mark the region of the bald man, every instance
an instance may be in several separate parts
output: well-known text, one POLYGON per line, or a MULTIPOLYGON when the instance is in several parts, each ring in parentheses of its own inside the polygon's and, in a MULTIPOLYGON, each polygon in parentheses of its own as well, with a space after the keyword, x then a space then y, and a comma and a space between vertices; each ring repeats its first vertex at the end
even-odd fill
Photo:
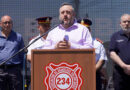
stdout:
POLYGON ((111 38, 110 47, 110 56, 114 62, 115 63, 114 68, 113 78, 114 80, 114 86, 115 90, 130 90, 130 83, 129 85, 130 81, 130 14, 123 14, 121 17, 120 22, 121 30, 117 32, 114 33, 111 38))
MULTIPOLYGON (((1 29, 0 32, 0 63, 1 63, 9 58, 17 52, 22 48, 24 47, 24 43, 22 37, 19 33, 14 32, 12 29, 13 25, 13 21, 11 17, 7 15, 5 15, 1 17, 0 25, 1 29)), ((22 65, 24 58, 24 52, 23 52, 19 53, 19 54, 12 58, 4 64, 0 66, 0 90, 23 90, 23 83, 22 76, 21 72, 22 68, 23 65, 22 65)))

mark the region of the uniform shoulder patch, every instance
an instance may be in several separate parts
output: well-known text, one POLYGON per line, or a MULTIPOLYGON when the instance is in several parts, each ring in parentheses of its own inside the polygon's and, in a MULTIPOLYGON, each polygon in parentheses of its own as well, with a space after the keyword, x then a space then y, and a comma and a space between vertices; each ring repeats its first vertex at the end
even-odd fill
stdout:
POLYGON ((97 38, 95 39, 100 42, 102 45, 103 43, 103 41, 101 39, 97 38))
POLYGON ((29 41, 30 41, 38 36, 34 36, 30 38, 29 41))

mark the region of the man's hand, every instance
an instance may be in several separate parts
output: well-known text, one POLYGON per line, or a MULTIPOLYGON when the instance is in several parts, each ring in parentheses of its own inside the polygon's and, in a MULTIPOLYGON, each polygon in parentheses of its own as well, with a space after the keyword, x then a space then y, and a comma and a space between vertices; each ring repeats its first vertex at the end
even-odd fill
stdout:
POLYGON ((65 41, 61 41, 56 45, 56 49, 69 49, 70 47, 70 43, 68 41, 64 40, 65 41))
POLYGON ((125 73, 128 75, 130 75, 130 65, 125 65, 124 69, 123 67, 125 73))

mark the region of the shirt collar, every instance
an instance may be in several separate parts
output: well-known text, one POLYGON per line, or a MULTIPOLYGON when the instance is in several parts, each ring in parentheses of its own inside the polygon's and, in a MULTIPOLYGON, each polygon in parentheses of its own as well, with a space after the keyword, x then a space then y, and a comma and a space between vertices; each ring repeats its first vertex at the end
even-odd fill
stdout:
POLYGON ((14 37, 14 31, 12 29, 8 37, 8 38, 13 37, 14 37))
POLYGON ((121 37, 122 36, 126 36, 124 37, 130 38, 129 35, 128 37, 122 29, 120 32, 121 37))
POLYGON ((125 36, 127 36, 123 30, 121 30, 120 33, 120 35, 125 36))
MULTIPOLYGON (((45 39, 43 37, 39 38, 43 41, 45 41, 45 39)), ((37 38, 40 37, 40 33, 37 37, 37 38)))
MULTIPOLYGON (((13 35, 13 32, 12 29, 8 37, 8 38, 13 35)), ((2 32, 1 34, 2 31, 0 29, 0 36, 3 37, 5 36, 2 36, 2 32)))
POLYGON ((120 32, 121 35, 125 35, 124 31, 122 29, 120 32))

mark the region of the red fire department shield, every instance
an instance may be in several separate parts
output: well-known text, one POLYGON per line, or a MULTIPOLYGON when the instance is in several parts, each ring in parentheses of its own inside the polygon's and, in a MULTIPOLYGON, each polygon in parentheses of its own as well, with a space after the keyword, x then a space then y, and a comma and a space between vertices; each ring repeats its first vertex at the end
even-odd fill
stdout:
POLYGON ((82 68, 77 64, 73 64, 71 65, 67 63, 63 62, 57 65, 53 63, 50 63, 49 65, 45 67, 46 71, 46 75, 47 74, 44 80, 44 82, 46 86, 47 89, 45 90, 81 90, 81 86, 83 81, 82 80, 81 76, 82 68))

